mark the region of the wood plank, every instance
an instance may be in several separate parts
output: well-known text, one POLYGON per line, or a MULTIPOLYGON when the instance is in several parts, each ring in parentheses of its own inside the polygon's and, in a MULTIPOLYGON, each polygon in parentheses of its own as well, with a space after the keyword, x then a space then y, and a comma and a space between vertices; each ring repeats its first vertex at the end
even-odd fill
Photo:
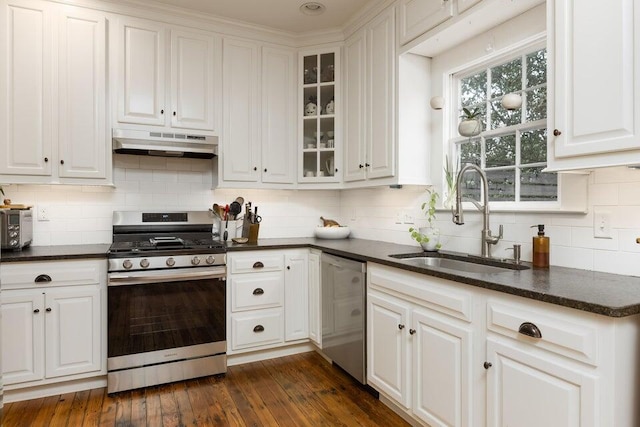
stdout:
POLYGON ((277 425, 278 423, 272 414, 262 395, 257 391, 254 377, 250 378, 246 371, 251 371, 251 363, 250 365, 238 366, 233 367, 235 382, 238 388, 252 407, 253 411, 258 419, 260 420, 259 425, 277 425))
POLYGON ((53 415, 51 418, 51 426, 63 426, 67 425, 71 410, 75 394, 76 393, 66 393, 60 396, 53 415))
POLYGON ((100 416, 100 426, 110 427, 115 425, 116 414, 117 404, 116 395, 110 396, 107 394, 104 395, 102 410, 100 416))
POLYGON ((160 396, 160 400, 162 416, 162 427, 176 427, 180 425, 180 415, 178 411, 178 406, 173 393, 172 385, 168 384, 169 385, 163 385, 158 387, 158 391, 160 396))
POLYGON ((195 415, 191 406, 187 389, 188 385, 188 381, 182 381, 173 384, 172 389, 177 406, 179 417, 179 424, 186 427, 191 426, 198 426, 195 415))
POLYGON ((199 382, 209 386, 205 390, 205 398, 209 401, 210 406, 208 410, 208 415, 215 425, 221 425, 238 427, 242 427, 246 425, 243 419, 240 415, 238 409, 235 405, 231 396, 225 384, 227 379, 226 375, 218 375, 199 379, 199 382))
POLYGON ((240 415, 245 424, 250 426, 261 425, 260 419, 254 410, 250 402, 244 394, 241 389, 238 382, 238 377, 235 373, 235 367, 230 367, 227 372, 224 385, 240 415))
POLYGON ((186 388, 188 397, 195 419, 196 425, 204 426, 205 425, 221 425, 222 421, 214 423, 209 416, 209 411, 210 403, 207 398, 206 392, 207 386, 197 379, 187 381, 187 388, 186 388))
MULTIPOLYGON (((45 397, 43 403, 40 407, 38 412, 35 417, 33 421, 34 426, 48 425, 52 419, 56 406, 61 396, 58 395, 51 396, 45 397)), ((6 418, 4 421, 4 425, 8 425, 9 422, 6 418)))
POLYGON ((145 393, 145 389, 138 389, 132 391, 130 396, 131 402, 131 413, 130 424, 133 426, 143 426, 147 424, 147 414, 145 393))
POLYGON ((116 403, 115 426, 129 426, 131 422, 131 391, 123 391, 125 392, 120 392, 115 395, 116 403))
POLYGON ((90 390, 90 394, 85 411, 86 411, 83 421, 83 427, 95 427, 100 425, 100 418, 102 410, 104 399, 106 395, 106 388, 101 388, 99 389, 94 389, 90 390))
POLYGON ((81 426, 83 423, 90 394, 90 390, 83 391, 77 392, 76 391, 70 411, 68 425, 71 426, 81 426))
POLYGON ((158 426, 162 425, 162 417, 160 397, 157 387, 149 387, 144 390, 145 401, 146 405, 147 423, 146 425, 150 427, 154 426, 158 426))

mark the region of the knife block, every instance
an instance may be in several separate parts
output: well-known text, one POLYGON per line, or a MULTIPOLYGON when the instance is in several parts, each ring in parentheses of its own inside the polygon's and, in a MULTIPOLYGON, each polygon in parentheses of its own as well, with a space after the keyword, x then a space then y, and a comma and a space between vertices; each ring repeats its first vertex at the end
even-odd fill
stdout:
POLYGON ((250 223, 248 229, 248 243, 257 243, 258 239, 259 229, 260 224, 258 223, 250 223))

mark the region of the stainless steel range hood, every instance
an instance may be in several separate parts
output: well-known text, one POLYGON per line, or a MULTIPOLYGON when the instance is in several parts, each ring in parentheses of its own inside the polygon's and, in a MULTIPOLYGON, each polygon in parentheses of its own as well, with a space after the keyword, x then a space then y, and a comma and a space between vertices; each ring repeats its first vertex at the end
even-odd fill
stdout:
POLYGON ((168 157, 203 158, 210 159, 217 155, 217 147, 218 139, 216 136, 200 135, 189 133, 180 133, 117 129, 112 129, 113 145, 113 151, 117 153, 123 154, 146 155, 168 157))

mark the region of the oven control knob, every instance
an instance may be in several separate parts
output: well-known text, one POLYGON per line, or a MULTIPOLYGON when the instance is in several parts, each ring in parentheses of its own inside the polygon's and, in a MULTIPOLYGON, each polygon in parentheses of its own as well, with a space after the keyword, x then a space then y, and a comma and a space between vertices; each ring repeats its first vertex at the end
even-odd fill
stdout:
POLYGON ((206 263, 212 265, 210 264, 214 264, 215 260, 215 258, 211 255, 206 258, 206 263))
POLYGON ((166 261, 166 265, 170 267, 173 267, 175 264, 175 259, 173 258, 168 258, 166 261))
POLYGON ((131 269, 133 264, 132 263, 131 261, 127 259, 123 263, 123 267, 126 269, 131 269))
POLYGON ((15 231, 13 231, 9 233, 9 237, 12 238, 13 238, 17 237, 18 233, 15 231))
POLYGON ((192 265, 199 265, 201 261, 199 257, 195 256, 194 256, 191 261, 192 265))
POLYGON ((10 241, 9 244, 11 246, 16 246, 18 245, 18 241, 14 239, 10 241))
POLYGON ((148 259, 142 259, 140 262, 140 266, 143 268, 145 268, 149 267, 149 263, 148 259))

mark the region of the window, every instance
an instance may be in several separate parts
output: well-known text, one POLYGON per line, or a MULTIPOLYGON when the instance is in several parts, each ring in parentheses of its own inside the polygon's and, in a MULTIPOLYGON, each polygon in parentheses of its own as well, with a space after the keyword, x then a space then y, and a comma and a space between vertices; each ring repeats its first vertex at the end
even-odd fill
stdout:
MULTIPOLYGON (((453 152, 460 165, 471 162, 485 170, 489 184, 489 202, 514 202, 519 205, 528 202, 556 202, 558 198, 558 174, 541 172, 546 166, 547 138, 547 83, 546 48, 531 49, 516 53, 498 62, 453 75, 454 86, 460 113, 463 108, 481 111, 483 133, 476 137, 464 138, 457 135, 451 141, 453 152), (516 93, 522 96, 522 106, 515 110, 506 110, 502 105, 502 98, 509 93, 516 93)), ((481 198, 480 178, 476 172, 468 172, 463 178, 462 192, 464 196, 477 200, 481 198)), ((456 116, 455 124, 460 121, 456 116)))

